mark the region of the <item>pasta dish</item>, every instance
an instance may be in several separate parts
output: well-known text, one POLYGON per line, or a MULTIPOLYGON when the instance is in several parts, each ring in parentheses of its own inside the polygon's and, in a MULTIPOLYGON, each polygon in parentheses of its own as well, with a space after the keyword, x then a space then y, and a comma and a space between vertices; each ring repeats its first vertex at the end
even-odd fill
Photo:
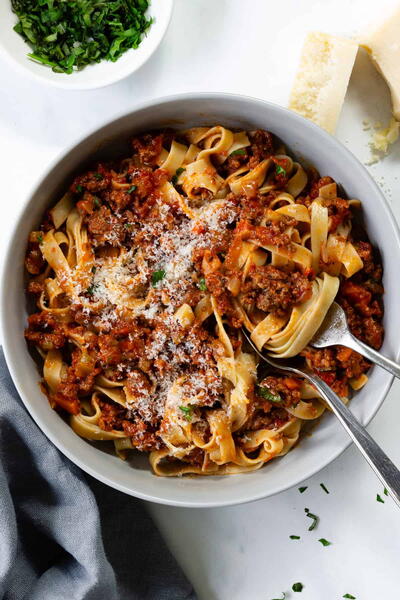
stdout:
POLYGON ((360 210, 360 201, 346 199, 335 181, 293 160, 279 141, 268 131, 232 131, 219 125, 179 131, 168 130, 143 134, 133 138, 129 157, 99 165, 75 177, 65 195, 45 214, 39 228, 30 234, 26 258, 29 279, 27 290, 34 303, 24 336, 39 355, 43 376, 41 386, 52 407, 68 417, 72 429, 85 439, 113 441, 117 455, 124 460, 132 449, 148 452, 153 471, 160 476, 229 474, 255 470, 273 458, 286 454, 297 442, 304 423, 319 418, 326 408, 315 389, 302 379, 270 373, 257 377, 257 356, 245 342, 240 329, 246 328, 257 348, 277 358, 297 357, 345 399, 366 383, 369 364, 360 354, 340 346, 316 350, 308 345, 335 298, 345 310, 352 333, 376 349, 382 343, 382 267, 355 216, 360 210))

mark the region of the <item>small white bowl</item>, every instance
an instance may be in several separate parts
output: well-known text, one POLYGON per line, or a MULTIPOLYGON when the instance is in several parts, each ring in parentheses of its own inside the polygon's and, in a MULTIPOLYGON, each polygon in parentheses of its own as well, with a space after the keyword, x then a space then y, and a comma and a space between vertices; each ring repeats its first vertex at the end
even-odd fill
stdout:
POLYGON ((14 66, 33 77, 56 87, 73 90, 93 89, 107 86, 129 76, 143 65, 155 51, 161 42, 166 32, 172 14, 173 0, 152 0, 146 15, 155 19, 137 49, 128 50, 115 62, 103 60, 99 63, 89 65, 80 71, 76 71, 71 74, 57 73, 53 72, 51 68, 31 60, 27 55, 33 51, 20 35, 12 29, 19 20, 11 8, 11 0, 3 0, 0 45, 0 50, 5 58, 9 60, 14 66))
MULTIPOLYGON (((151 501, 178 506, 207 507, 236 504, 266 497, 296 485, 328 464, 343 452, 350 444, 349 438, 333 415, 326 414, 311 436, 305 438, 285 456, 274 460, 252 473, 228 476, 161 478, 152 474, 147 457, 134 452, 128 464, 106 450, 104 443, 96 447, 78 436, 51 407, 37 385, 40 375, 23 337, 27 315, 24 285, 24 256, 29 232, 39 224, 44 211, 62 194, 74 174, 83 170, 86 162, 129 153, 128 140, 135 132, 169 126, 177 128, 220 123, 226 126, 248 129, 264 128, 273 132, 287 144, 289 151, 316 166, 322 175, 330 175, 343 186, 349 197, 361 199, 366 229, 373 244, 380 248, 384 267, 385 340, 382 350, 388 357, 398 357, 400 345, 400 291, 398 272, 400 261, 400 240, 398 228, 389 207, 376 184, 358 160, 334 138, 312 123, 283 108, 257 99, 227 94, 197 94, 176 96, 144 103, 132 112, 106 124, 67 149, 60 158, 50 164, 41 182, 29 198, 11 237, 4 264, 1 310, 5 355, 14 382, 28 410, 44 432, 61 451, 84 470, 110 486, 129 494, 151 501)), ((356 394, 349 406, 361 423, 367 424, 383 402, 393 380, 392 376, 382 369, 372 368, 366 386, 356 394)))

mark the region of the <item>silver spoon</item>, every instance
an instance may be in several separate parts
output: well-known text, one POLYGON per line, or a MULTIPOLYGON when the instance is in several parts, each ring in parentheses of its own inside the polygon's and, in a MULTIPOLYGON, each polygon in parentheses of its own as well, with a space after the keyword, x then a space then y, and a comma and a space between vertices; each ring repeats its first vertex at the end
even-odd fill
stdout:
POLYGON ((316 348, 322 348, 334 345, 342 345, 356 351, 375 364, 380 366, 398 378, 400 378, 400 365, 384 356, 369 346, 353 336, 349 329, 345 313, 340 305, 334 302, 328 312, 321 326, 309 344, 316 348))
POLYGON ((278 371, 292 373, 309 381, 318 391, 325 402, 330 407, 367 461, 399 507, 400 507, 400 472, 394 464, 382 450, 343 402, 331 389, 324 381, 317 376, 297 368, 285 365, 280 362, 273 360, 259 351, 252 341, 246 330, 242 327, 242 332, 244 336, 253 349, 262 360, 278 371))

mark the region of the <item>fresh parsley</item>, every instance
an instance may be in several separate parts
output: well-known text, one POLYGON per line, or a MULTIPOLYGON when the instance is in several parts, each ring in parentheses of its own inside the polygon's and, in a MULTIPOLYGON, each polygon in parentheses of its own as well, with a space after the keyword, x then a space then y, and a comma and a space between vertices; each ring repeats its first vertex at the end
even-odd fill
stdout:
POLYGON ((87 295, 92 296, 93 296, 98 286, 98 285, 93 283, 87 288, 86 293, 87 295))
POLYGON ((179 176, 185 171, 185 168, 181 167, 176 170, 175 175, 173 175, 171 179, 171 183, 175 186, 177 184, 179 176))
POLYGON ((128 194, 130 194, 136 190, 137 188, 137 186, 136 185, 132 185, 127 191, 128 194))
POLYGON ((376 501, 381 503, 385 503, 381 496, 378 494, 377 493, 376 500, 376 501))
POLYGON ((40 245, 43 241, 43 236, 40 232, 37 236, 37 241, 40 245))
POLYGON ((329 491, 324 484, 325 483, 320 483, 320 487, 328 494, 330 493, 329 491))
POLYGON ((273 403, 277 403, 278 404, 282 402, 282 397, 278 394, 274 394, 267 388, 261 385, 257 385, 256 388, 257 394, 263 398, 273 403))
POLYGON ((286 170, 278 164, 276 166, 276 173, 277 175, 281 175, 286 176, 287 174, 286 170))
POLYGON ((356 597, 351 594, 347 593, 343 595, 343 598, 351 600, 356 600, 356 597))
POLYGON ((191 422, 193 409, 191 406, 179 406, 179 408, 184 414, 185 419, 189 422, 191 422))
POLYGON ((388 491, 385 487, 384 489, 384 495, 387 496, 388 496, 388 491))
POLYGON ((102 174, 98 172, 95 172, 94 175, 95 179, 99 181, 103 180, 103 178, 104 178, 102 174))
POLYGON ((124 223, 124 228, 128 230, 131 230, 133 226, 133 224, 131 223, 124 223))
POLYGON ((229 157, 241 155, 246 155, 246 151, 243 147, 243 149, 238 149, 230 153, 229 157))
POLYGON ((318 541, 325 547, 331 545, 332 543, 324 538, 320 538, 318 541))
POLYGON ((100 202, 98 198, 96 196, 93 201, 94 207, 99 208, 100 206, 100 202))
POLYGON ((201 291, 205 291, 207 290, 207 286, 204 278, 201 278, 198 283, 198 287, 201 291))
POLYGON ((301 536, 293 535, 288 536, 291 537, 289 538, 293 540, 297 540, 302 539, 299 537, 301 536))
POLYGON ((305 508, 306 515, 307 517, 312 519, 312 522, 308 529, 310 531, 314 530, 318 523, 319 519, 320 518, 316 515, 310 512, 308 508, 305 508))
POLYGON ((83 188, 82 185, 78 184, 80 185, 75 186, 77 187, 75 188, 77 193, 81 193, 83 192, 83 188))
POLYGON ((304 493, 307 490, 308 486, 302 486, 304 487, 299 487, 298 490, 300 493, 304 493))
POLYGON ((164 278, 166 273, 165 270, 161 269, 161 270, 154 271, 152 274, 152 286, 155 287, 159 281, 160 281, 164 278))
POLYGON ((302 592, 303 588, 304 587, 302 583, 298 582, 293 584, 292 589, 295 592, 302 592))
POLYGON ((33 50, 28 56, 33 60, 49 67, 55 72, 69 74, 76 70, 80 70, 89 64, 99 62, 104 59, 115 62, 123 53, 132 48, 137 48, 152 22, 145 15, 149 5, 149 0, 39 0, 11 0, 12 9, 19 19, 13 30, 23 37, 33 50))
POLYGON ((95 267, 97 266, 92 266, 91 271, 93 274, 95 273, 97 268, 95 267))

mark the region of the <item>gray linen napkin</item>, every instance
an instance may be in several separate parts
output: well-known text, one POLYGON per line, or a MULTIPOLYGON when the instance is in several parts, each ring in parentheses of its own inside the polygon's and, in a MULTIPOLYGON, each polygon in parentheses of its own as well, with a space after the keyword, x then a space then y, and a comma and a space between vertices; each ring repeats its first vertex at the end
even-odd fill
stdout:
POLYGON ((38 428, 25 409, 11 380, 0 347, 0 599, 8 600, 195 600, 195 593, 167 549, 141 502, 114 490, 85 475, 57 450, 38 428))

